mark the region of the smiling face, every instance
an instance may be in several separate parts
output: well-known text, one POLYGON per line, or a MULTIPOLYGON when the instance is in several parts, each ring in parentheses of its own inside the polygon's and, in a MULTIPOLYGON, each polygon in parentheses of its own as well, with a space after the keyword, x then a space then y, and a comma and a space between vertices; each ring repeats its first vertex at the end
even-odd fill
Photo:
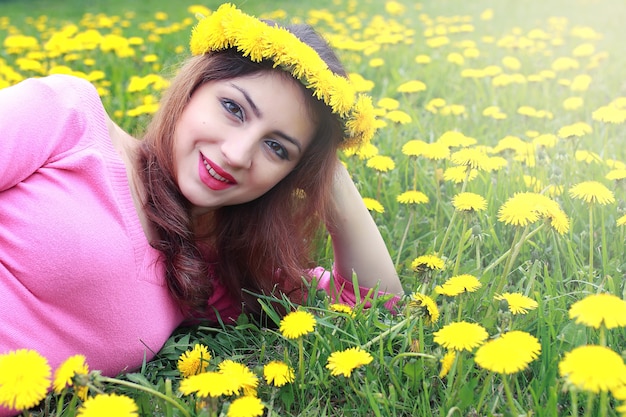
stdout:
POLYGON ((194 215, 221 207, 249 202, 266 193, 296 167, 315 133, 315 124, 301 87, 295 80, 277 71, 263 71, 250 75, 231 79, 206 82, 195 90, 176 125, 174 141, 174 152, 176 179, 181 192, 194 206, 194 215))

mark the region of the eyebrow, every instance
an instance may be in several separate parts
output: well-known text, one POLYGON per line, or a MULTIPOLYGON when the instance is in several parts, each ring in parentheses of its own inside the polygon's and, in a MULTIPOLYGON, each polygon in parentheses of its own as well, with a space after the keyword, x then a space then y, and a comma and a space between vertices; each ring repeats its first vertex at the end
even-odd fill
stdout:
MULTIPOLYGON (((257 118, 261 118, 264 116, 260 110, 256 105, 248 93, 245 89, 231 82, 230 85, 241 93, 244 97, 250 107, 257 118)), ((279 131, 275 131, 276 135, 291 143, 298 148, 298 152, 302 153, 302 147, 299 141, 283 132, 279 131)))

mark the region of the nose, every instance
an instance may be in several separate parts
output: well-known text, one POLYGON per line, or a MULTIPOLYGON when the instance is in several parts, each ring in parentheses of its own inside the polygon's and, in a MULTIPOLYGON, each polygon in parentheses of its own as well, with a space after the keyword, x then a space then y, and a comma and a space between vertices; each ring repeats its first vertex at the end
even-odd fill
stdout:
POLYGON ((254 153, 258 142, 251 134, 241 134, 234 136, 230 136, 223 140, 220 148, 225 161, 230 167, 240 169, 246 169, 251 167, 254 153))

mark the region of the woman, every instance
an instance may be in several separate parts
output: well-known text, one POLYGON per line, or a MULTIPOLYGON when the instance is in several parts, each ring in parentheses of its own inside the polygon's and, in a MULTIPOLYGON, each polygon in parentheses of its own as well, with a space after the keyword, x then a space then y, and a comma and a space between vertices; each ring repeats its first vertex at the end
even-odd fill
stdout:
POLYGON ((254 294, 286 294, 298 303, 306 291, 302 277, 319 281, 318 285, 347 303, 355 297, 350 281, 354 272, 363 291, 378 285, 381 291, 398 294, 403 291, 382 239, 359 194, 336 155, 338 147, 355 145, 372 134, 367 98, 355 98, 336 57, 320 37, 307 27, 295 26, 288 31, 249 17, 230 5, 224 5, 195 27, 191 42, 193 57, 179 70, 141 142, 130 136, 109 119, 94 88, 87 81, 60 75, 28 80, 0 92, 0 172, 0 353, 22 348, 34 349, 49 359, 52 370, 70 355, 84 353, 91 368, 110 376, 139 367, 144 359, 151 359, 174 329, 190 317, 230 322, 243 312, 259 312, 254 294), (319 268, 310 270, 311 243, 320 224, 327 224, 335 254, 334 278, 319 268))

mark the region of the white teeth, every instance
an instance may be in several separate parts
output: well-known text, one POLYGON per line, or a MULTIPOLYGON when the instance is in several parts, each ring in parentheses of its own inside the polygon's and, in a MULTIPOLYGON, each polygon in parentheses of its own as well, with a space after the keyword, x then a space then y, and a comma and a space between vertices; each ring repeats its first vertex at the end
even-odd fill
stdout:
POLYGON ((227 179, 221 176, 210 166, 206 160, 203 160, 205 166, 209 174, 210 175, 214 178, 222 182, 229 182, 227 179))

